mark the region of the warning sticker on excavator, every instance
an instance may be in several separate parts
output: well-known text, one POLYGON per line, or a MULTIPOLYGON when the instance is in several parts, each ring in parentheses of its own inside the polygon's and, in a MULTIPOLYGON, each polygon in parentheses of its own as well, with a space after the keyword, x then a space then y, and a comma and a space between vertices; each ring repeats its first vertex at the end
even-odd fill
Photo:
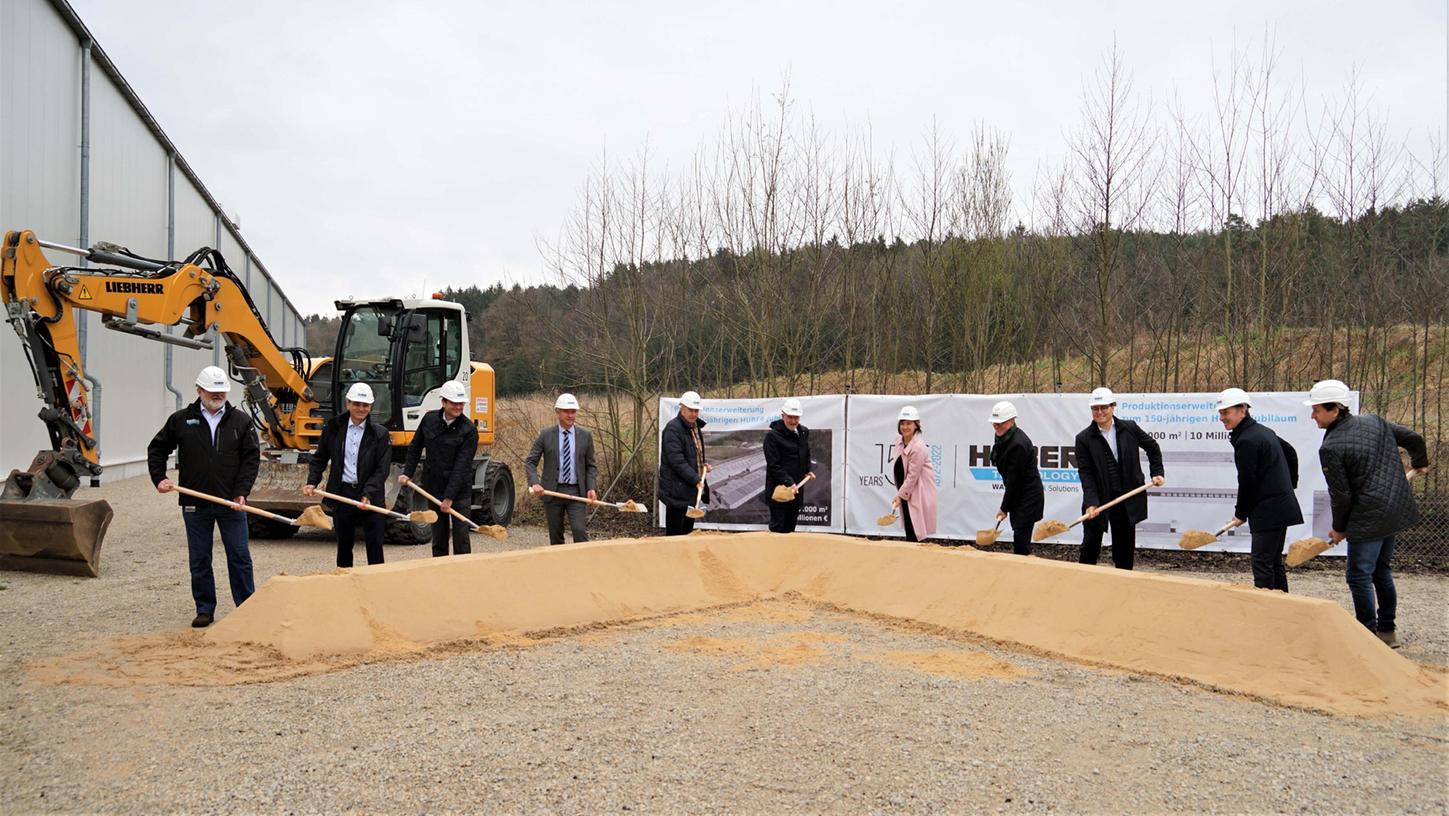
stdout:
POLYGON ((94 298, 85 284, 80 284, 79 291, 77 297, 78 300, 91 300, 94 298))

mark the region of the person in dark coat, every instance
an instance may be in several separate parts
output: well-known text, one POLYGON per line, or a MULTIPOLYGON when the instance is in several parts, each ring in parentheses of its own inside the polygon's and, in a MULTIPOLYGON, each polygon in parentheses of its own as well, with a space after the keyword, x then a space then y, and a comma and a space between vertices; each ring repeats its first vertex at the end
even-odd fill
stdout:
POLYGON ((665 536, 686 535, 693 531, 695 520, 686 516, 686 510, 694 505, 701 489, 703 493, 700 501, 707 503, 709 499, 709 488, 705 478, 711 469, 707 461, 702 432, 706 422, 698 417, 702 408, 702 399, 696 391, 687 391, 680 397, 678 414, 666 424, 661 437, 659 473, 659 499, 665 506, 665 536))
POLYGON ((1232 524, 1237 527, 1248 523, 1251 537, 1251 565, 1255 587, 1288 592, 1283 552, 1288 527, 1303 523, 1303 517, 1294 490, 1298 481, 1298 459, 1293 447, 1251 416, 1249 395, 1241 389, 1229 388, 1221 393, 1218 404, 1220 419, 1228 430, 1237 472, 1238 488, 1232 524))
POLYGON ((1018 411, 1010 401, 1000 401, 993 407, 990 419, 995 435, 990 461, 1002 477, 1004 488, 1003 497, 996 518, 998 523, 1009 518, 1013 536, 1013 554, 1030 556, 1032 552, 1032 533, 1034 524, 1044 516, 1044 490, 1037 464, 1036 451, 1030 438, 1017 425, 1018 411))
POLYGON ((466 516, 471 508, 474 475, 474 458, 478 443, 477 425, 463 413, 467 402, 467 390, 463 383, 450 380, 442 385, 441 409, 426 413, 422 418, 410 444, 406 462, 398 483, 405 485, 412 480, 420 459, 423 463, 422 488, 441 501, 438 520, 432 525, 432 553, 434 557, 448 556, 451 536, 454 555, 471 553, 470 527, 450 515, 449 510, 456 510, 466 516))
MULTIPOLYGON (((172 492, 174 482, 166 476, 166 463, 172 451, 178 451, 178 480, 181 486, 245 504, 259 470, 260 448, 250 415, 227 404, 230 381, 223 369, 208 365, 196 379, 198 401, 172 414, 148 446, 147 457, 150 476, 159 493, 172 492)), ((213 568, 213 527, 220 532, 225 553, 230 587, 234 603, 238 607, 254 593, 253 567, 248 546, 246 513, 180 493, 178 499, 187 536, 192 593, 197 613, 191 625, 201 629, 214 621, 216 596, 213 568)))
MULTIPOLYGON (((324 470, 329 470, 326 491, 372 505, 386 506, 385 487, 391 464, 391 438, 385 426, 369 418, 374 398, 370 387, 364 383, 353 383, 346 395, 346 412, 332 417, 324 425, 317 447, 312 454, 307 483, 303 488, 304 495, 313 496, 324 470)), ((384 564, 383 543, 385 532, 385 517, 381 514, 325 499, 323 503, 333 517, 337 546, 337 567, 352 568, 357 526, 362 526, 368 564, 384 564)))
POLYGON ((766 466, 766 480, 763 498, 769 508, 770 516, 769 531, 779 533, 794 533, 803 503, 803 487, 788 501, 776 502, 771 495, 777 486, 792 487, 803 480, 812 467, 809 440, 809 429, 801 424, 802 411, 799 399, 791 398, 785 401, 780 419, 772 421, 763 443, 766 466))
POLYGON ((1412 472, 1425 473, 1429 466, 1426 443, 1420 434, 1371 414, 1352 416, 1348 406, 1350 391, 1342 381, 1326 380, 1315 384, 1307 401, 1317 426, 1326 430, 1319 453, 1329 495, 1332 515, 1331 541, 1335 544, 1347 539, 1346 579, 1353 599, 1356 619, 1396 649, 1396 593, 1391 568, 1395 534, 1421 520, 1398 449, 1409 451, 1412 472))
POLYGON ((545 489, 597 501, 597 468, 591 433, 576 424, 579 403, 573 394, 563 392, 555 402, 557 424, 541 429, 524 460, 525 473, 531 492, 540 497, 544 506, 551 545, 562 545, 564 541, 564 519, 567 515, 574 543, 589 541, 586 529, 587 507, 585 503, 542 495, 545 489))
POLYGON ((1147 495, 1139 494, 1109 509, 1104 515, 1098 513, 1098 507, 1145 483, 1139 456, 1144 450, 1148 455, 1152 486, 1160 486, 1164 480, 1163 460, 1158 442, 1130 420, 1115 418, 1116 397, 1110 389, 1103 387, 1092 391, 1090 404, 1094 422, 1075 436, 1075 454, 1083 495, 1083 513, 1089 517, 1083 526, 1083 541, 1079 555, 1079 563, 1096 564, 1099 558, 1102 538, 1110 526, 1112 541, 1112 556, 1116 569, 1133 569, 1135 557, 1135 526, 1147 517, 1147 495))

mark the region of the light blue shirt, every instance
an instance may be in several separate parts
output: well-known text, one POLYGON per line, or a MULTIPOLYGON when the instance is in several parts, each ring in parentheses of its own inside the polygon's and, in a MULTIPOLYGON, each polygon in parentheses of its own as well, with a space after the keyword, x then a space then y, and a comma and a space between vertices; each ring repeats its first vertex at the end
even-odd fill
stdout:
POLYGON ((360 447, 368 421, 364 420, 362 424, 358 424, 349 420, 347 427, 342 468, 342 479, 344 483, 358 484, 357 464, 360 447))
POLYGON ((210 428, 212 442, 214 446, 216 442, 217 431, 219 424, 226 411, 226 405, 224 402, 222 408, 214 414, 207 409, 202 405, 201 412, 210 428))
MULTIPOLYGON (((578 475, 576 467, 577 459, 577 444, 578 436, 576 427, 568 429, 570 453, 569 471, 567 475, 571 478, 566 481, 564 463, 561 459, 559 466, 559 477, 560 483, 573 484, 578 484, 578 475)), ((558 429, 558 442, 561 457, 564 445, 565 429, 560 425, 558 429)))

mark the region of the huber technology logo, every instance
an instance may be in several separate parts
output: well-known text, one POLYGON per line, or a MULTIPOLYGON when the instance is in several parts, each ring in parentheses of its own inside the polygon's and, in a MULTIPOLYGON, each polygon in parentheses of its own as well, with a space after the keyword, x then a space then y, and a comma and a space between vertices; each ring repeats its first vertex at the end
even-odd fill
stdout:
MULTIPOLYGON (((1036 446, 1037 462, 1042 483, 1075 484, 1081 482, 1076 466, 1074 446, 1036 446)), ((990 464, 990 456, 992 445, 968 445, 968 470, 976 481, 1001 482, 1002 478, 998 470, 990 464)))

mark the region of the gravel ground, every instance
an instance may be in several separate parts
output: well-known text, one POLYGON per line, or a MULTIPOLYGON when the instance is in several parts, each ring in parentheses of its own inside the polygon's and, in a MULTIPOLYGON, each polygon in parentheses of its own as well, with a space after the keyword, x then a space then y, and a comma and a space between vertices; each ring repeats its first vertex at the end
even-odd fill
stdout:
MULTIPOLYGON (((100 581, 0 572, 0 813, 71 812, 783 812, 1065 811, 1070 812, 1446 812, 1449 723, 1349 719, 1285 709, 1152 679, 1093 669, 798 606, 776 604, 699 614, 508 649, 406 663, 381 663, 285 682, 215 688, 42 686, 26 678, 22 663, 33 657, 74 652, 98 638, 186 626, 192 616, 183 535, 173 502, 134 479, 100 489, 117 507, 100 581), (901 653, 1009 664, 1025 676, 989 680, 970 668, 941 675, 892 660, 901 653)), ((1448 577, 1409 574, 1399 578, 1404 655, 1431 664, 1449 664, 1448 577)), ((334 553, 326 535, 308 535, 286 542, 253 542, 257 577, 330 569, 334 553)), ((1293 590, 1349 604, 1340 574, 1320 571, 1291 574, 1293 590)), ((474 537, 481 550, 542 546, 543 532, 525 527, 502 543, 474 537)), ((388 560, 428 556, 426 548, 388 547, 388 560)), ((1246 573, 1205 574, 1201 577, 1244 582, 1246 573)))

